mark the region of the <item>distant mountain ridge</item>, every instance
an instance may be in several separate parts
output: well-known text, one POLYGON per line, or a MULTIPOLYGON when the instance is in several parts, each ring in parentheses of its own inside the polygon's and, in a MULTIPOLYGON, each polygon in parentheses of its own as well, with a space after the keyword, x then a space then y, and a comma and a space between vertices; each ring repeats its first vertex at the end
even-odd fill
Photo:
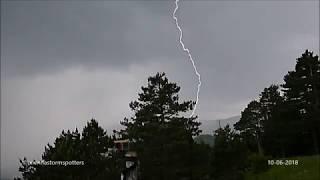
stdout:
MULTIPOLYGON (((221 127, 225 127, 228 123, 232 129, 233 127, 233 125, 240 120, 240 115, 236 116, 233 116, 228 118, 222 119, 212 120, 200 120, 201 124, 199 128, 200 130, 201 128, 202 132, 201 134, 210 134, 212 135, 214 130, 218 129, 219 127, 219 120, 220 120, 221 127)), ((118 130, 125 128, 119 124, 115 124, 115 125, 110 126, 106 128, 109 135, 111 135, 114 129, 115 130, 120 131, 118 130)))
POLYGON ((240 120, 240 115, 237 116, 233 116, 228 118, 223 119, 211 120, 203 120, 199 121, 201 122, 200 128, 202 131, 201 135, 202 134, 210 134, 212 135, 215 130, 219 128, 219 120, 220 122, 221 127, 225 127, 228 123, 232 129, 233 127, 233 125, 240 120))

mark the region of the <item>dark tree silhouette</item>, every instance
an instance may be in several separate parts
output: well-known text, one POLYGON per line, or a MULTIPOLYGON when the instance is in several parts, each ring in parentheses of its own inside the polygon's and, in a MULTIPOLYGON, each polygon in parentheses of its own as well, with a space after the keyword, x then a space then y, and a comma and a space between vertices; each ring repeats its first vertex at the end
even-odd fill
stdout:
POLYGON ((22 174, 23 178, 29 180, 46 179, 50 180, 67 179, 78 179, 82 180, 95 179, 119 179, 121 171, 123 167, 123 161, 120 154, 115 153, 110 157, 106 157, 107 148, 113 146, 113 141, 99 125, 96 120, 92 119, 83 129, 82 135, 76 130, 71 132, 68 130, 67 132, 63 131, 58 138, 56 138, 53 145, 48 144, 45 148, 45 151, 42 156, 42 160, 47 161, 83 161, 84 165, 77 166, 69 165, 71 166, 55 165, 49 166, 30 164, 26 158, 20 161, 20 166, 19 170, 22 174))
POLYGON ((297 62, 294 71, 290 71, 284 78, 285 84, 283 85, 284 93, 286 100, 291 106, 295 106, 299 111, 302 118, 312 135, 315 153, 319 154, 320 124, 320 61, 318 56, 314 56, 312 52, 306 50, 304 54, 303 53, 301 57, 297 58, 297 62))
POLYGON ((141 164, 141 180, 172 179, 178 179, 185 178, 190 179, 192 176, 192 156, 193 136, 198 135, 200 131, 198 128, 200 123, 195 121, 196 117, 185 117, 182 115, 192 109, 194 104, 191 100, 180 103, 178 93, 181 89, 174 83, 169 82, 164 73, 158 73, 154 76, 148 78, 148 83, 146 87, 142 87, 142 92, 137 100, 130 103, 130 107, 135 114, 130 119, 126 118, 121 124, 125 126, 125 130, 122 132, 124 137, 127 137, 133 141, 138 152, 139 159, 141 164))
POLYGON ((254 152, 258 151, 261 154, 263 154, 262 150, 261 141, 261 135, 263 131, 263 122, 262 107, 260 102, 253 100, 255 101, 251 101, 241 114, 241 116, 240 121, 235 124, 234 126, 236 130, 239 130, 241 136, 245 139, 247 144, 250 149, 254 152))
POLYGON ((227 125, 226 127, 217 129, 214 134, 215 138, 215 144, 213 150, 213 168, 211 173, 213 178, 219 180, 239 180, 243 179, 243 173, 246 167, 247 167, 248 149, 246 145, 238 134, 237 134, 227 125))

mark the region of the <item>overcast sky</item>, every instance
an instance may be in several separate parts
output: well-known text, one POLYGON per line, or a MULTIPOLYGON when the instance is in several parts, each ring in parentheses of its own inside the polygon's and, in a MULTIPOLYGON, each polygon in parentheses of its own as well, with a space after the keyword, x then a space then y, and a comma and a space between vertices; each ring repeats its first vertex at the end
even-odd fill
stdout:
MULTIPOLYGON (((53 141, 63 129, 82 128, 89 119, 96 118, 102 127, 110 131, 119 126, 119 121, 130 115, 129 102, 136 99, 142 85, 146 85, 147 77, 158 72, 166 72, 169 80, 176 82, 181 86, 181 97, 195 100, 197 85, 197 77, 187 56, 182 50, 178 42, 178 32, 172 18, 174 7, 174 0, 154 1, 51 1, 1 1, 1 177, 11 177, 18 174, 18 158, 26 157, 39 160, 46 144, 53 141)), ((213 1, 188 1, 180 1, 180 8, 177 14, 184 33, 185 44, 190 49, 202 78, 202 88, 200 92, 200 99, 196 113, 200 120, 211 120, 238 115, 250 100, 256 98, 261 90, 273 83, 282 83, 283 76, 294 67, 296 59, 308 48, 319 55, 319 1, 213 1)))

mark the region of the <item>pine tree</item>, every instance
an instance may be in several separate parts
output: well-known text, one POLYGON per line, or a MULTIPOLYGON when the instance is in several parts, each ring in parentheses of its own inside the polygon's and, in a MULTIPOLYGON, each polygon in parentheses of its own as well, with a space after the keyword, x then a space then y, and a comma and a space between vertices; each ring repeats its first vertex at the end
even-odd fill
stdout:
POLYGON ((263 90, 260 94, 259 102, 255 100, 250 102, 243 112, 241 113, 241 117, 239 122, 234 125, 235 129, 240 131, 240 135, 244 138, 247 143, 249 148, 254 152, 258 151, 260 155, 264 154, 264 150, 262 143, 265 131, 265 125, 269 123, 270 124, 272 118, 275 111, 282 104, 283 100, 282 96, 280 95, 279 86, 275 85, 271 85, 263 90))
POLYGON ((320 122, 320 62, 318 56, 314 56, 312 52, 306 50, 304 54, 303 53, 301 57, 297 58, 297 62, 294 71, 290 71, 284 78, 285 84, 283 84, 286 101, 292 106, 296 107, 299 111, 302 118, 310 132, 312 132, 312 135, 315 153, 319 153, 320 122))
POLYGON ((125 118, 121 124, 125 126, 125 130, 123 132, 123 136, 128 138, 135 143, 135 147, 138 153, 141 166, 141 178, 150 180, 157 179, 177 179, 185 177, 191 178, 191 150, 193 142, 193 136, 197 135, 201 132, 198 128, 200 123, 195 121, 196 117, 184 117, 183 115, 190 110, 192 110, 194 103, 190 101, 179 102, 179 94, 180 88, 174 83, 169 82, 164 73, 158 73, 154 76, 148 78, 148 84, 146 87, 142 87, 142 93, 139 93, 139 99, 130 103, 130 107, 134 113, 134 116, 129 119, 125 118))
POLYGON ((212 163, 213 163, 212 175, 213 179, 222 180, 239 180, 243 179, 243 173, 248 164, 247 163, 248 153, 249 153, 246 145, 241 137, 232 130, 228 124, 226 127, 217 129, 214 133, 215 141, 214 147, 212 151, 213 151, 213 159, 212 163))
POLYGON ((105 168, 107 165, 107 159, 109 159, 102 154, 104 154, 108 151, 108 147, 112 147, 112 142, 106 132, 103 128, 99 126, 98 122, 94 119, 91 119, 83 129, 82 133, 81 146, 81 151, 82 149, 81 156, 80 154, 81 159, 85 161, 84 172, 85 176, 89 179, 99 179, 96 177, 100 174, 104 174, 105 170, 105 168))
POLYGON ((239 121, 234 125, 235 129, 239 131, 241 136, 244 138, 249 148, 254 152, 259 152, 261 155, 263 152, 261 144, 261 135, 263 131, 263 127, 262 124, 263 120, 263 116, 261 112, 262 107, 260 102, 253 100, 255 101, 251 101, 241 114, 241 117, 239 121))
POLYGON ((48 144, 45 148, 45 150, 42 156, 42 160, 47 161, 84 161, 84 166, 72 166, 74 165, 67 166, 55 165, 51 166, 37 165, 33 165, 29 164, 26 158, 20 161, 19 171, 21 172, 24 179, 30 179, 35 180, 40 179, 55 180, 64 179, 68 180, 77 179, 81 180, 96 179, 119 179, 121 171, 123 167, 123 162, 119 155, 115 153, 110 157, 106 157, 107 148, 113 146, 112 139, 107 134, 105 130, 100 126, 96 120, 92 119, 83 129, 81 136, 77 129, 74 131, 67 130, 67 132, 63 131, 54 141, 53 145, 48 144))
POLYGON ((277 109, 279 105, 283 103, 284 100, 280 93, 279 86, 274 84, 266 88, 261 92, 259 101, 261 105, 261 112, 263 117, 263 121, 265 122, 272 118, 272 113, 277 109))

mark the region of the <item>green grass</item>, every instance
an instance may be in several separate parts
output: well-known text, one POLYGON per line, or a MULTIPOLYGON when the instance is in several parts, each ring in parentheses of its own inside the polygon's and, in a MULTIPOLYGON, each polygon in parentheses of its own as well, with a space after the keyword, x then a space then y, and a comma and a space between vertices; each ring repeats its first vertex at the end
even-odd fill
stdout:
POLYGON ((300 157, 284 158, 288 160, 298 160, 300 164, 296 165, 273 165, 265 172, 260 173, 256 174, 251 173, 247 173, 245 177, 245 180, 320 180, 320 157, 319 155, 317 156, 308 156, 300 157))

